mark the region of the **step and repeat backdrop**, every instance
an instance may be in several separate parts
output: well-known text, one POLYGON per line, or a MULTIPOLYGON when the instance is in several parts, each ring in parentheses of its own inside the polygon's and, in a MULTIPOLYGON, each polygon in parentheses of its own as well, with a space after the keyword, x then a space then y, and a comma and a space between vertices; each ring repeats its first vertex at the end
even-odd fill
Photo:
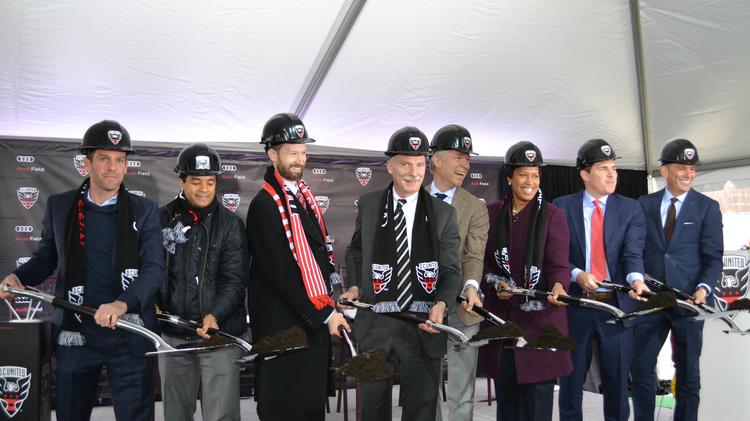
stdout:
MULTIPOLYGON (((77 188, 87 175, 77 143, 48 141, 2 140, 0 144, 0 245, 0 276, 4 276, 29 259, 41 239, 42 223, 46 201, 50 195, 77 188)), ((347 157, 311 154, 308 158, 304 178, 316 196, 334 240, 335 252, 339 268, 345 275, 344 254, 354 229, 357 199, 364 193, 384 188, 391 182, 385 168, 386 157, 347 157)), ((135 143, 136 153, 128 157, 128 170, 124 182, 130 192, 152 199, 161 206, 172 200, 179 191, 178 177, 173 171, 177 156, 184 145, 166 147, 135 143)), ((249 203, 261 188, 263 175, 269 162, 263 152, 220 151, 224 173, 218 176, 217 199, 221 204, 245 220, 249 203)), ((502 164, 495 162, 474 161, 464 183, 466 189, 477 196, 491 202, 499 199, 498 187, 502 164)), ((18 302, 16 306, 22 318, 28 309, 24 302, 18 302)), ((55 280, 54 275, 41 288, 51 292, 51 282, 55 280)), ((7 316, 7 306, 0 306, 0 317, 7 316)), ((268 223, 268 221, 250 221, 250 223, 268 223)))

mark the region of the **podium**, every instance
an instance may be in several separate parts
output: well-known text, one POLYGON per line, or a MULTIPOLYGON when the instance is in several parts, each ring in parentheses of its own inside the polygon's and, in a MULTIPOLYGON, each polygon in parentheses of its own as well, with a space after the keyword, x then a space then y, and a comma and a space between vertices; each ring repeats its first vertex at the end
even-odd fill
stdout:
POLYGON ((49 421, 51 412, 51 369, 50 365, 51 345, 51 321, 33 320, 28 321, 0 322, 0 372, 0 421, 10 420, 17 421, 36 420, 49 421))

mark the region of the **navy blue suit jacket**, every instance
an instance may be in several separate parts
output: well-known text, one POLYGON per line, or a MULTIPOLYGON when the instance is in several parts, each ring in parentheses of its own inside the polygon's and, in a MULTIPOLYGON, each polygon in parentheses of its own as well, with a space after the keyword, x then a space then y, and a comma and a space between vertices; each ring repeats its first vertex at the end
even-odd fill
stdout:
POLYGON ((692 295, 700 283, 706 284, 713 290, 717 280, 721 278, 723 247, 722 217, 718 202, 692 189, 688 193, 677 217, 671 240, 668 246, 664 236, 660 210, 664 193, 664 189, 653 193, 638 198, 646 215, 647 223, 647 238, 644 261, 646 273, 659 280, 667 281, 669 285, 692 295))
MULTIPOLYGON (((131 194, 130 198, 137 228, 139 276, 117 299, 128 303, 128 312, 140 314, 146 328, 158 332, 154 303, 155 295, 158 291, 164 278, 164 266, 162 248, 162 238, 157 205, 151 200, 131 194)), ((64 193, 50 196, 47 202, 43 221, 42 238, 37 249, 30 260, 13 272, 23 284, 34 286, 40 284, 57 270, 57 278, 54 295, 67 300, 65 289, 65 270, 66 264, 65 247, 65 234, 68 214, 72 207, 78 190, 73 190, 64 193)), ((55 344, 62 324, 63 311, 56 308, 53 313, 53 344, 55 344)), ((129 342, 134 353, 147 352, 143 338, 128 334, 129 342)), ((154 347, 149 342, 148 347, 154 347)))
MULTIPOLYGON (((634 200, 615 193, 607 197, 604 219, 604 236, 605 250, 608 270, 611 277, 610 282, 627 285, 626 274, 633 272, 644 273, 643 254, 644 244, 646 235, 644 214, 640 205, 634 200)), ((577 268, 586 271, 586 244, 583 211, 583 191, 557 198, 553 203, 562 209, 566 215, 570 233, 569 238, 569 251, 570 269, 577 268)), ((616 292, 618 306, 625 312, 633 311, 638 303, 630 298, 624 292, 616 292)), ((570 291, 571 295, 580 296, 582 291, 576 282, 571 282, 570 291)))

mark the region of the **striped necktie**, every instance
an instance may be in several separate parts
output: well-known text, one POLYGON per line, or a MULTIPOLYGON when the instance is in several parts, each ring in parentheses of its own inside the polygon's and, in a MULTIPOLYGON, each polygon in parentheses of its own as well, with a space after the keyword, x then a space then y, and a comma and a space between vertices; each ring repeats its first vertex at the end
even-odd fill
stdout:
POLYGON ((413 299, 411 291, 411 283, 410 281, 411 273, 408 238, 407 237, 407 230, 404 212, 402 208, 406 201, 405 199, 398 199, 397 207, 394 213, 396 240, 397 268, 397 278, 398 282, 397 287, 398 296, 397 301, 400 311, 407 311, 413 299))

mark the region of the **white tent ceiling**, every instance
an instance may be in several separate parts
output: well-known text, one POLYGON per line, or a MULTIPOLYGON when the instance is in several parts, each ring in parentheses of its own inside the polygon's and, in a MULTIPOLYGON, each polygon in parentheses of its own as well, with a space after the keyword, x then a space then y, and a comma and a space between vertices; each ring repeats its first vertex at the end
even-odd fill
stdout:
POLYGON ((444 124, 459 123, 471 130, 479 154, 499 156, 516 140, 531 140, 539 144, 547 160, 572 164, 578 144, 597 136, 610 140, 620 157, 620 167, 644 169, 647 161, 654 165, 663 144, 676 137, 688 137, 698 144, 703 160, 718 165, 746 164, 750 157, 750 143, 743 139, 750 112, 749 1, 653 0, 637 2, 622 0, 473 0, 344 0, 202 1, 158 2, 138 0, 55 0, 26 2, 0 1, 0 137, 79 138, 89 125, 106 117, 120 120, 137 140, 188 142, 258 142, 263 122, 275 112, 298 111, 320 145, 382 151, 391 132, 407 124, 419 127, 429 135, 444 124))

